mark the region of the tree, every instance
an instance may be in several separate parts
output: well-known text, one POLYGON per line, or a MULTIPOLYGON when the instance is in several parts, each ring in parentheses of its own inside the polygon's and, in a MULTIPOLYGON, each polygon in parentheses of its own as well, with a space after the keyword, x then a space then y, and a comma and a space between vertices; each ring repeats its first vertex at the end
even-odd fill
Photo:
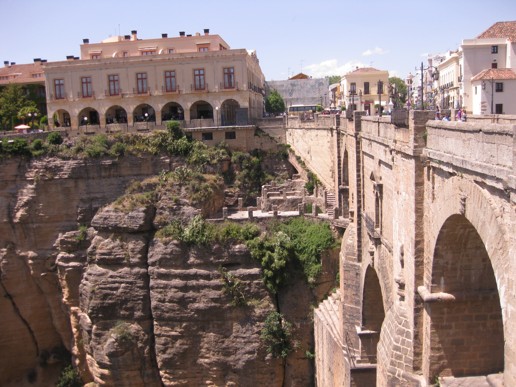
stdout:
POLYGON ((334 84, 342 82, 341 81, 341 76, 337 75, 331 75, 333 76, 329 76, 329 83, 330 85, 334 84))
POLYGON ((278 114, 279 113, 283 113, 285 110, 285 104, 283 99, 280 94, 276 90, 272 90, 266 98, 265 104, 265 108, 268 113, 278 114))
POLYGON ((387 80, 389 80, 389 90, 395 91, 393 98, 393 102, 396 107, 403 107, 407 99, 407 90, 405 82, 401 78, 395 77, 391 77, 387 80))
POLYGON ((32 101, 27 101, 27 104, 18 111, 17 117, 23 121, 24 124, 26 119, 28 119, 31 121, 31 128, 32 126, 32 120, 37 116, 35 115, 40 115, 40 111, 36 108, 36 104, 32 101))
POLYGON ((19 116, 20 111, 25 107, 30 106, 35 108, 34 102, 30 101, 27 99, 23 89, 20 85, 10 84, 5 87, 0 93, 0 115, 3 127, 13 128, 19 116))

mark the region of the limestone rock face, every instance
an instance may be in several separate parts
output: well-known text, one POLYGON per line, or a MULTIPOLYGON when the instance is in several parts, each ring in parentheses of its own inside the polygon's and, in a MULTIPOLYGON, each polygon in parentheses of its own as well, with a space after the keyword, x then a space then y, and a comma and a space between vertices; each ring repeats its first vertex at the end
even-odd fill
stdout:
POLYGON ((194 209, 184 199, 172 200, 165 198, 157 203, 137 206, 128 210, 117 207, 115 201, 133 180, 142 180, 174 167, 171 160, 156 158, 139 159, 129 157, 118 160, 69 160, 49 159, 30 161, 17 159, 3 160, 0 177, 5 184, 0 186, 0 308, 3 327, 0 331, 0 386, 53 385, 70 353, 84 383, 115 386, 209 385, 218 386, 266 386, 311 385, 313 372, 304 352, 311 347, 308 312, 313 296, 307 288, 294 286, 290 293, 274 299, 264 286, 260 268, 244 245, 195 247, 156 237, 156 228, 166 222, 189 219, 199 213, 213 213, 223 204, 223 196, 217 196, 202 209, 194 209), (279 306, 295 318, 300 349, 285 361, 270 357, 260 339, 260 333, 267 315, 279 306), (234 298, 226 289, 223 272, 240 282, 246 305, 235 305, 234 298), (298 298, 292 305, 286 297, 298 298))

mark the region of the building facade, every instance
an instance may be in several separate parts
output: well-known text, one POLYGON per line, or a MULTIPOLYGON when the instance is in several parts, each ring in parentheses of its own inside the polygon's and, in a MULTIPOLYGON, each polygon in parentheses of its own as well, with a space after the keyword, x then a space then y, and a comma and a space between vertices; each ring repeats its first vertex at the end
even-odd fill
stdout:
POLYGON ((347 112, 356 110, 365 111, 369 115, 376 114, 380 105, 382 111, 385 110, 389 102, 388 88, 389 84, 389 71, 379 70, 369 67, 358 68, 348 73, 342 77, 341 84, 341 93, 343 101, 341 104, 346 106, 347 112))
MULTIPOLYGON (((482 81, 485 76, 485 71, 489 69, 505 71, 490 71, 488 80, 495 83, 497 90, 493 93, 494 105, 499 105, 492 114, 516 114, 516 104, 507 102, 514 91, 510 88, 516 85, 511 74, 507 80, 507 70, 513 73, 516 69, 516 21, 509 22, 498 22, 490 27, 476 38, 464 40, 461 47, 463 52, 463 104, 468 111, 472 111, 476 114, 491 114, 490 103, 488 108, 480 104, 491 97, 486 96, 479 98, 479 89, 478 80, 482 81)), ((491 88, 490 84, 487 88, 489 95, 491 88)))
POLYGON ((182 31, 178 37, 169 38, 167 34, 158 39, 138 39, 136 30, 130 35, 112 37, 99 43, 91 43, 85 38, 81 47, 81 57, 68 56, 66 61, 47 63, 43 66, 45 73, 47 102, 50 126, 77 128, 83 126, 93 129, 113 126, 162 125, 168 120, 181 120, 185 127, 245 125, 263 116, 264 77, 255 52, 242 49, 233 49, 218 35, 213 35, 206 29, 203 34, 185 35, 182 31))

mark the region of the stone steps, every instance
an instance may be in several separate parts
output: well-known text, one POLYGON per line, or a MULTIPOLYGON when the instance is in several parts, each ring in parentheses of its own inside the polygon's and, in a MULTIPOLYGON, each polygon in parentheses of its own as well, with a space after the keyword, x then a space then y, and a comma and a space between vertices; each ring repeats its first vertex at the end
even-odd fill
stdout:
POLYGON ((340 337, 339 320, 339 312, 340 292, 337 290, 321 303, 319 305, 315 312, 318 316, 320 320, 324 322, 331 334, 337 342, 342 343, 342 338, 340 337))

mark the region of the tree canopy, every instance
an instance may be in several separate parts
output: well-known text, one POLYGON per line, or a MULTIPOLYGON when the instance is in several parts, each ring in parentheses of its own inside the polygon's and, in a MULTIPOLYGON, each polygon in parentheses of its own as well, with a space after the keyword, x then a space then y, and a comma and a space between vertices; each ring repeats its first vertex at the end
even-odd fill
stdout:
POLYGON ((341 81, 341 76, 337 75, 331 75, 333 76, 329 76, 329 84, 331 85, 336 83, 340 83, 341 81))
POLYGON ((266 98, 265 103, 265 108, 268 113, 271 113, 276 114, 281 113, 285 111, 285 104, 283 99, 277 90, 272 90, 266 98))
POLYGON ((389 77, 389 85, 394 88, 393 93, 395 89, 395 92, 393 100, 395 107, 403 107, 407 99, 407 90, 405 82, 400 78, 398 77, 389 77))
POLYGON ((29 100, 26 96, 26 94, 20 85, 11 84, 4 87, 0 93, 0 118, 2 127, 12 129, 18 121, 16 120, 23 120, 28 113, 37 112, 36 106, 34 102, 29 100))

